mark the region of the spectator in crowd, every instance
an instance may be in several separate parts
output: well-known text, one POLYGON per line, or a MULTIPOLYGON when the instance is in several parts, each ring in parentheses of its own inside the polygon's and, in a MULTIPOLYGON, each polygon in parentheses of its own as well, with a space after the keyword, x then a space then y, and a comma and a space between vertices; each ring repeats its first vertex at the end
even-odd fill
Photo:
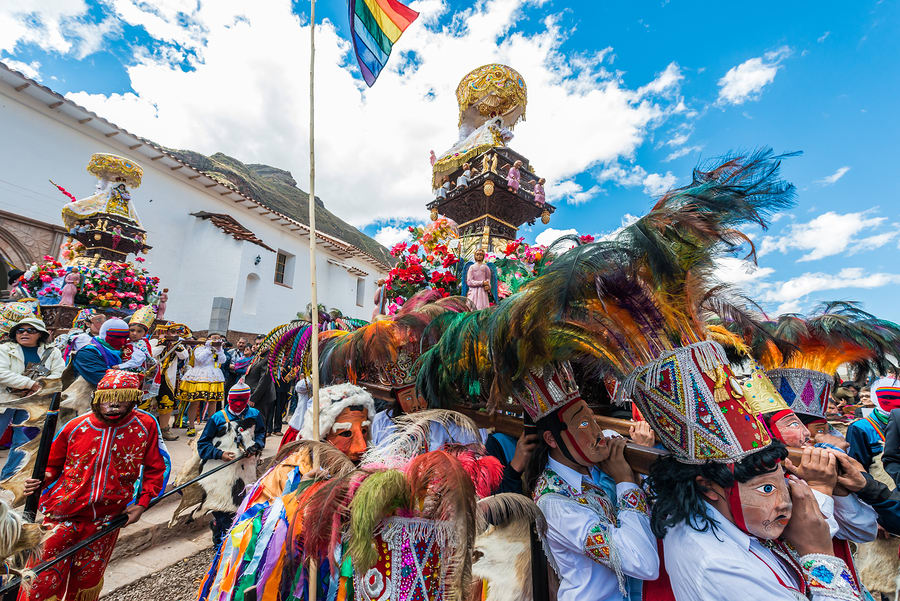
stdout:
MULTIPOLYGON (((0 344, 0 394, 0 398, 11 399, 36 393, 41 389, 39 379, 57 379, 61 377, 65 366, 60 350, 49 342, 49 333, 43 321, 36 317, 26 317, 11 328, 9 335, 11 340, 0 344)), ((14 474, 25 456, 18 448, 30 439, 24 426, 19 425, 28 420, 29 414, 25 409, 8 409, 0 415, 0 434, 8 427, 13 427, 10 449, 5 466, 0 474, 0 479, 8 478, 14 474)))

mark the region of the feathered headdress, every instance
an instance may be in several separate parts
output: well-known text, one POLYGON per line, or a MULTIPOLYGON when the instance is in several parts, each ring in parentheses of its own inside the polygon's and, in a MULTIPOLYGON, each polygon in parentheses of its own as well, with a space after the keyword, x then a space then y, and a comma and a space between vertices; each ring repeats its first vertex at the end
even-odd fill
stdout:
POLYGON ((321 380, 326 383, 345 382, 368 382, 393 387, 409 386, 415 379, 413 364, 420 354, 423 334, 430 323, 442 314, 466 311, 472 308, 467 299, 455 297, 441 298, 432 291, 426 290, 410 298, 396 315, 367 325, 352 332, 329 333, 322 341, 319 365, 321 380))
MULTIPOLYGON (((487 339, 489 372, 467 377, 469 381, 492 378, 492 400, 497 404, 515 393, 518 384, 533 370, 570 360, 579 362, 589 375, 611 374, 626 382, 619 392, 635 399, 647 415, 652 404, 683 401, 694 393, 682 387, 681 373, 702 374, 702 380, 691 383, 709 390, 710 412, 719 414, 718 427, 731 427, 715 403, 737 402, 739 391, 729 389, 727 365, 721 346, 706 342, 708 316, 712 312, 744 329, 757 328, 754 314, 743 307, 744 301, 714 279, 715 257, 746 245, 754 257, 753 243, 735 227, 750 221, 766 227, 766 215, 791 205, 794 188, 777 177, 781 157, 764 150, 749 157, 730 158, 708 170, 696 169, 690 185, 666 193, 648 214, 606 240, 578 246, 560 256, 537 277, 482 318, 486 334, 461 339, 473 342, 457 352, 457 356, 481 356, 477 346, 487 339), (682 372, 661 372, 660 356, 682 372), (663 389, 654 389, 658 377, 668 378, 663 389)), ((670 437, 660 436, 683 456, 702 460, 709 448, 696 442, 692 421, 708 415, 675 413, 674 423, 662 424, 664 409, 647 418, 658 431, 669 429, 670 437)), ((467 380, 452 371, 457 364, 448 352, 439 356, 442 366, 452 372, 436 378, 430 369, 420 379, 420 389, 430 392, 431 399, 451 388, 446 382, 467 380)), ((750 450, 750 442, 742 434, 708 456, 726 461, 738 449, 750 450)), ((756 429, 748 435, 758 447, 769 442, 756 429)), ((425 356, 422 366, 434 365, 439 358, 425 356)), ((429 353, 440 354, 443 340, 429 353)))

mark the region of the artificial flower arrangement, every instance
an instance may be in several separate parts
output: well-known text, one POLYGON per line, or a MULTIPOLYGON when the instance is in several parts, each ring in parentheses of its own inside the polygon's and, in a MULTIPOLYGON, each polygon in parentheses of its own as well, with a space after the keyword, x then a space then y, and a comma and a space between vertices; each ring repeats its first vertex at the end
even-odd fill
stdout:
POLYGON ((413 239, 411 243, 402 242, 395 245, 390 251, 393 256, 398 258, 398 264, 389 272, 386 284, 389 314, 395 314, 406 300, 418 292, 427 288, 431 288, 439 292, 443 297, 459 294, 460 288, 459 278, 457 274, 459 259, 451 247, 458 238, 455 224, 449 219, 442 217, 427 226, 410 226, 408 229, 413 239))
POLYGON ((82 274, 78 292, 75 297, 75 305, 119 310, 128 313, 143 305, 156 303, 159 278, 150 275, 148 271, 139 265, 145 261, 140 257, 135 258, 137 265, 124 262, 107 262, 101 268, 65 267, 53 256, 43 256, 44 263, 32 265, 16 283, 23 286, 43 305, 57 304, 60 300, 65 276, 72 271, 82 274))

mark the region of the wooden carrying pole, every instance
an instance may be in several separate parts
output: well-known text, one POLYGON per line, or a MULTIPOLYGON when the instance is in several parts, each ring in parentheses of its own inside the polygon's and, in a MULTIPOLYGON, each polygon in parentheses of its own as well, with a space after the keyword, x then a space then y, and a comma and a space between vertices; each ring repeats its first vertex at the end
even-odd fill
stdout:
MULTIPOLYGON (((310 0, 310 58, 309 81, 309 195, 308 199, 310 236, 310 254, 311 336, 311 365, 313 440, 319 440, 319 397, 318 340, 319 326, 317 292, 315 194, 315 145, 314 124, 315 36, 315 0, 310 0)), ((316 601, 318 584, 317 580, 317 562, 312 558, 309 565, 309 601, 316 601)), ((318 468, 317 454, 313 454, 313 469, 318 468)))

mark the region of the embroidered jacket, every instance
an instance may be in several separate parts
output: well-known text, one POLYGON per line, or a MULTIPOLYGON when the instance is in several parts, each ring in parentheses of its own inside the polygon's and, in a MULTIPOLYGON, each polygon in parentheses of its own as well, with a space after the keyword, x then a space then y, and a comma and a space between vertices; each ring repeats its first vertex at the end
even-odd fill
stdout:
POLYGON ((659 565, 656 540, 651 531, 647 504, 643 491, 633 483, 615 484, 615 498, 600 485, 601 471, 593 469, 591 479, 551 458, 534 491, 535 501, 544 514, 548 527, 544 545, 550 561, 560 578, 558 601, 570 601, 588 599, 601 601, 626 599, 631 584, 625 577, 653 580, 657 578, 659 565))
POLYGON ((104 423, 92 413, 70 420, 53 441, 45 474, 45 484, 52 485, 43 496, 41 507, 44 514, 55 520, 66 519, 96 520, 121 514, 133 498, 137 480, 142 477, 137 503, 146 507, 151 499, 159 495, 165 488, 168 469, 156 421, 151 415, 135 409, 121 425, 111 426, 104 423))

